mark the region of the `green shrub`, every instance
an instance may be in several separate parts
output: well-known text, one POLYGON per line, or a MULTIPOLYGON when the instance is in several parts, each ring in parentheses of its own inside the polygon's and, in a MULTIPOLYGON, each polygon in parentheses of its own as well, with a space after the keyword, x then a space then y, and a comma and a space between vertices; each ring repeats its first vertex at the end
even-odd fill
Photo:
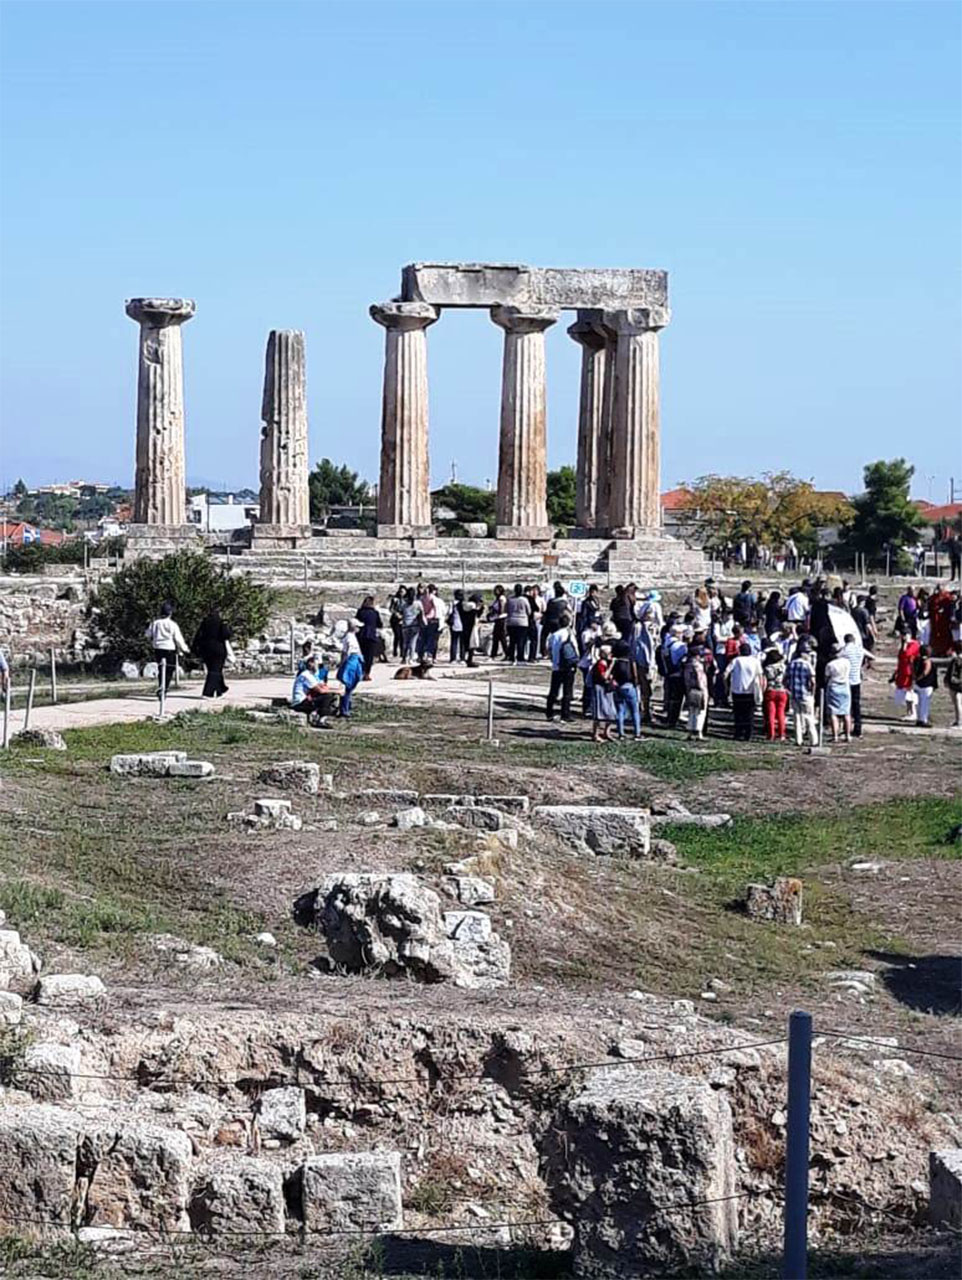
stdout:
POLYGON ((232 576, 227 569, 196 551, 182 551, 157 560, 140 559, 123 569, 109 582, 103 583, 88 605, 88 617, 101 639, 110 660, 150 658, 150 647, 144 633, 165 601, 170 601, 186 641, 190 645, 199 624, 212 608, 217 608, 239 644, 264 628, 274 601, 273 592, 245 575, 232 576))

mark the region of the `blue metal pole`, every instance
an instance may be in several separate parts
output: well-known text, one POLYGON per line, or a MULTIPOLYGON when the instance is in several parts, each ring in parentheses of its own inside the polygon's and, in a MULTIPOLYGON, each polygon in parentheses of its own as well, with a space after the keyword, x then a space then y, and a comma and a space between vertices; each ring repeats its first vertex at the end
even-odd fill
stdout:
POLYGON ((789 1020, 788 1087, 788 1110, 785 1188, 783 1280, 807 1280, 807 1216, 808 1210, 812 1019, 809 1013, 794 1010, 789 1020))

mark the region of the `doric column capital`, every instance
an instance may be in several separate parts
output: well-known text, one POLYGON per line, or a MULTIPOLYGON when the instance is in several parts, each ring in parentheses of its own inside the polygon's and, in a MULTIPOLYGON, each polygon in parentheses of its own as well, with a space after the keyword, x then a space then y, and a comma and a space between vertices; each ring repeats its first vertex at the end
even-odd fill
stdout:
POLYGON ((548 307, 535 307, 493 306, 490 313, 492 321, 508 332, 521 333, 541 333, 558 321, 559 310, 548 307))
POLYGON ((374 321, 390 330, 407 331, 424 329, 439 319, 439 309, 431 304, 420 302, 404 302, 392 301, 379 304, 372 304, 369 309, 369 313, 374 321))
POLYGON ((126 315, 140 324, 156 328, 163 328, 172 325, 180 325, 193 318, 197 306, 192 299, 172 298, 134 298, 126 301, 125 306, 126 315))
POLYGON ((572 339, 581 345, 596 351, 604 347, 606 343, 606 336, 601 326, 603 313, 595 310, 578 310, 576 321, 568 327, 567 332, 572 339))
POLYGON ((630 337, 662 329, 669 323, 670 313, 668 307, 652 307, 598 312, 600 327, 614 336, 630 337))

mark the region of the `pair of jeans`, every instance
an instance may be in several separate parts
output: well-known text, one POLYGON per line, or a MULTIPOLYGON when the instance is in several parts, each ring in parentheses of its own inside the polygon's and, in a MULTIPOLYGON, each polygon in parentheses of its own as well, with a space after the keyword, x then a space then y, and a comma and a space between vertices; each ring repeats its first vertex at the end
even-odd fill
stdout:
POLYGON ((553 718, 555 705, 560 692, 561 702, 561 719, 567 721, 571 719, 571 707, 576 667, 571 667, 565 670, 552 670, 546 705, 546 714, 549 719, 553 718))
POLYGON ((450 633, 450 652, 449 661, 452 663, 464 658, 465 654, 464 637, 464 632, 451 630, 450 633))
POLYGON ((504 653, 505 657, 508 657, 506 626, 506 620, 503 615, 493 620, 492 635, 489 656, 493 659, 498 656, 499 651, 504 653))
POLYGON ((408 662, 415 654, 418 643, 420 631, 417 624, 402 627, 402 649, 401 656, 403 662, 408 662))
POLYGON ((436 658, 439 638, 440 623, 436 618, 424 623, 419 635, 417 647, 418 656, 436 658))
POLYGON ((853 724, 853 735, 857 737, 862 737, 861 685, 861 683, 850 685, 851 705, 851 713, 853 724))
POLYGON ((680 715, 685 694, 684 677, 680 672, 676 673, 672 672, 665 677, 665 713, 667 726, 672 729, 677 725, 680 715))
POLYGON ((617 729, 619 737, 623 736, 626 713, 630 711, 636 737, 641 737, 641 715, 638 691, 634 684, 627 683, 617 686, 615 694, 617 729))
POLYGON ((515 662, 525 662, 528 642, 528 628, 525 624, 521 626, 508 626, 507 633, 506 656, 508 661, 515 662))
POLYGON ((752 736, 755 706, 754 693, 733 693, 731 696, 733 709, 734 727, 734 739, 749 741, 752 736))
POLYGON ((365 676, 370 675, 376 657, 378 644, 378 639, 362 639, 358 640, 361 651, 365 676))
POLYGON ((818 731, 814 697, 810 695, 801 700, 792 700, 792 708, 794 716, 795 740, 798 746, 802 745, 807 733, 813 746, 818 746, 818 731))
POLYGON ((787 723, 788 691, 781 689, 766 689, 764 696, 764 715, 767 740, 785 739, 787 730, 787 723))

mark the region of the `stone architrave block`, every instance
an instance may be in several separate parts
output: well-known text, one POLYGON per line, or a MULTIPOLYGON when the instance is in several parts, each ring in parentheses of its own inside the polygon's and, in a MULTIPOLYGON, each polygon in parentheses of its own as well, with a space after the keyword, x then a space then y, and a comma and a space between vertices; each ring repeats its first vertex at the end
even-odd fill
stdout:
POLYGON ((283 1233, 285 1224, 285 1209, 282 1168, 267 1160, 225 1153, 210 1155, 194 1175, 189 1211, 192 1230, 212 1235, 244 1234, 250 1232, 283 1233))
POLYGON ((81 1054, 77 1045, 65 1045, 54 1042, 40 1042, 28 1045, 23 1055, 22 1085, 36 1100, 47 1102, 66 1101, 76 1096, 80 1082, 77 1078, 81 1070, 81 1054))
POLYGON ((493 878, 469 874, 467 875, 453 874, 446 877, 443 882, 445 891, 467 908, 495 901, 495 882, 493 878))
POLYGON ((403 1229, 400 1171, 401 1161, 399 1152, 371 1152, 367 1153, 331 1153, 314 1156, 304 1162, 301 1172, 301 1198, 304 1227, 309 1232, 346 1231, 395 1231, 403 1229))
POLYGON ((183 761, 172 761, 168 767, 167 776, 177 778, 205 779, 214 775, 214 766, 211 762, 198 760, 185 760, 183 761))
POLYGON ((735 1155, 731 1110, 725 1097, 704 1082, 667 1071, 644 1071, 627 1067, 596 1072, 581 1091, 565 1102, 552 1132, 546 1177, 555 1203, 570 1216, 575 1227, 574 1274, 594 1280, 624 1280, 684 1266, 701 1274, 714 1274, 737 1243, 737 1204, 720 1198, 735 1195, 735 1155), (715 1202, 679 1212, 678 1206, 703 1201, 715 1202))
POLYGON ((528 795, 513 794, 515 795, 479 795, 474 798, 474 804, 478 806, 494 808, 511 813, 527 814, 531 806, 528 795))
POLYGON ((0 1220, 10 1222, 20 1219, 42 1219, 51 1229, 68 1228, 71 1223, 77 1168, 78 1149, 82 1135, 83 1119, 73 1112, 49 1104, 0 1106, 0 1220))
POLYGON ((167 776, 171 763, 184 763, 187 759, 186 751, 171 750, 146 753, 130 754, 117 754, 111 757, 110 772, 122 776, 137 776, 160 777, 167 776))
POLYGON ((601 854, 626 854, 634 857, 645 858, 650 854, 651 822, 649 811, 644 808, 601 806, 595 805, 572 805, 568 806, 537 806, 533 812, 535 821, 550 830, 563 841, 582 852, 601 854))
POLYGON ((16 978, 30 976, 33 971, 33 962, 30 950, 22 941, 18 930, 0 929, 0 987, 8 985, 1 978, 16 978))
POLYGON ((459 804, 450 807, 444 811, 445 818, 465 828, 483 831, 498 831, 506 825, 505 815, 500 809, 475 805, 463 805, 459 804))
POLYGON ((800 926, 802 922, 802 906, 803 884, 800 879, 793 877, 777 877, 771 885, 752 883, 747 886, 746 911, 749 917, 753 919, 800 926))
POLYGON ((352 793, 352 799, 362 800, 374 804, 379 804, 385 807, 394 807, 399 808, 412 807, 418 804, 419 794, 416 790, 406 789, 376 788, 365 788, 352 793))
POLYGON ((444 923, 447 934, 452 940, 476 943, 488 942, 492 936, 492 926, 490 917, 485 912, 475 911, 450 911, 444 913, 444 923))
POLYGON ((0 1028, 19 1026, 22 1019, 23 998, 15 993, 0 989, 0 1028))
POLYGON ((305 1090, 296 1086, 282 1086, 266 1090, 260 1098, 258 1110, 259 1129, 264 1138, 292 1143, 304 1134, 306 1126, 306 1111, 305 1090))
POLYGON ((12 736, 12 741, 15 745, 62 751, 67 751, 66 741, 60 733, 53 730, 41 728, 24 729, 12 736))
POLYGON ((122 1117, 118 1122, 105 1124, 87 1132, 82 1143, 81 1164, 91 1170, 86 1195, 86 1217, 88 1224, 179 1231, 189 1229, 188 1209, 192 1179, 192 1143, 186 1133, 136 1118, 122 1117))
MULTIPOLYGON (((268 766, 258 774, 258 781, 267 786, 304 794, 318 794, 321 788, 321 776, 320 767, 317 763, 309 761, 291 760, 276 762, 268 766)), ((325 779, 330 779, 332 786, 333 782, 331 775, 325 775, 325 779)), ((329 790, 331 786, 325 786, 324 790, 329 790)))
POLYGON ((929 1221, 936 1227, 948 1227, 955 1230, 962 1228, 962 1149, 956 1148, 930 1152, 929 1162, 930 1188, 929 1221))
POLYGON ((50 974, 42 977, 37 982, 34 993, 36 1002, 41 1005, 71 1006, 91 1002, 106 998, 106 989, 101 979, 94 975, 70 974, 50 974))

